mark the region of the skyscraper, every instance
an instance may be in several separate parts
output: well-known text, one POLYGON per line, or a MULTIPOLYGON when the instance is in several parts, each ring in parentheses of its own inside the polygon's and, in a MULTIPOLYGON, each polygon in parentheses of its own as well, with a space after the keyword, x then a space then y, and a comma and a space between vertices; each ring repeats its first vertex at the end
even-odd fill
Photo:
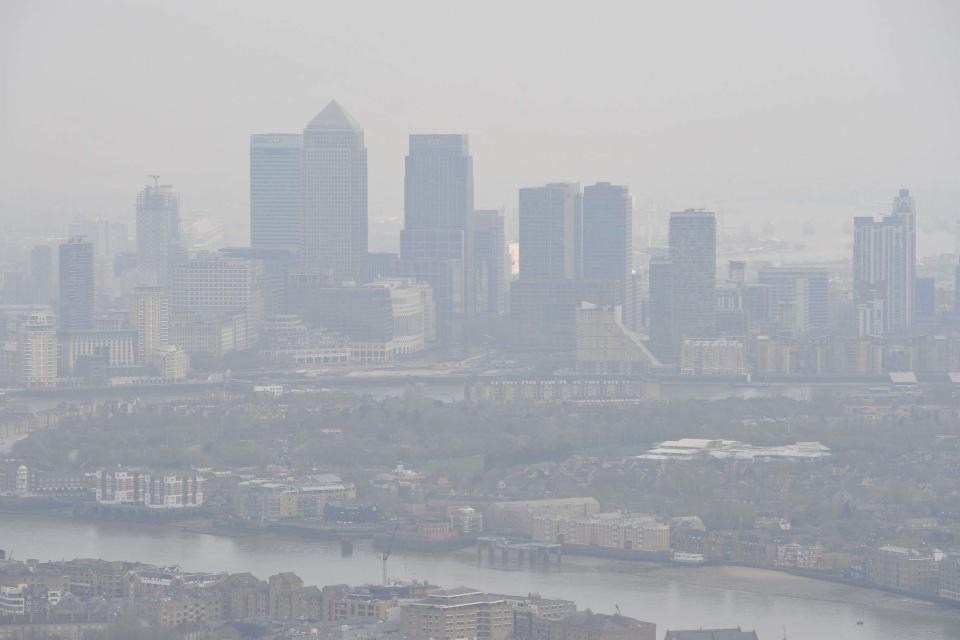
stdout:
POLYGON ((59 311, 58 326, 61 331, 93 330, 95 321, 94 249, 92 244, 81 237, 73 237, 59 246, 59 311))
POLYGON ((691 338, 711 338, 716 332, 717 320, 716 265, 716 221, 714 212, 690 209, 671 213, 669 225, 669 261, 650 262, 650 326, 654 352, 663 361, 672 363, 677 361, 683 339, 691 338))
POLYGON ((142 364, 149 361, 155 352, 159 350, 166 350, 168 345, 169 317, 168 302, 165 290, 159 286, 140 286, 135 289, 131 311, 131 323, 137 332, 137 342, 136 349, 138 362, 142 364))
POLYGON ((409 153, 405 160, 404 229, 401 239, 401 254, 397 266, 397 274, 419 279, 432 285, 437 312, 437 334, 440 341, 458 342, 463 339, 464 324, 473 314, 475 305, 473 275, 473 159, 469 152, 468 136, 461 134, 411 134, 409 140, 409 153))
POLYGON ((405 160, 405 188, 404 197, 405 229, 446 229, 464 231, 470 227, 473 210, 473 159, 469 152, 469 137, 464 134, 411 134, 409 138, 409 153, 405 160))
POLYGON ((332 101, 304 128, 302 154, 303 259, 305 269, 326 278, 332 285, 338 286, 345 282, 362 282, 365 275, 365 263, 368 247, 367 155, 364 143, 364 131, 342 108, 336 101, 332 101))
POLYGON ((252 248, 277 249, 299 249, 302 244, 303 218, 301 181, 302 177, 302 134, 252 134, 250 138, 250 242, 252 248))
POLYGON ((509 296, 508 288, 510 277, 504 225, 504 219, 500 212, 495 210, 479 210, 474 212, 474 262, 476 305, 477 316, 499 317, 506 313, 509 296))
POLYGON ((650 341, 650 349, 662 362, 675 362, 679 355, 680 343, 673 320, 673 277, 672 264, 669 259, 661 258, 650 259, 648 274, 649 281, 648 286, 649 301, 648 306, 648 330, 650 341))
POLYGON ((35 312, 20 319, 17 330, 17 351, 16 374, 17 382, 28 387, 41 387, 55 384, 58 376, 58 341, 56 329, 46 312, 35 312))
POLYGON ((792 329, 798 335, 812 329, 822 329, 828 327, 830 320, 830 300, 829 275, 826 269, 787 267, 764 267, 758 271, 758 283, 769 287, 770 314, 783 328, 792 329))
POLYGON ((617 282, 620 293, 617 303, 623 306, 624 319, 632 314, 631 298, 627 294, 627 286, 632 270, 632 213, 633 203, 627 187, 601 182, 584 188, 582 212, 582 277, 586 279, 603 279, 617 282))
POLYGON ((159 176, 152 176, 155 184, 146 186, 138 195, 137 202, 136 232, 137 242, 137 264, 140 282, 144 284, 159 284, 164 285, 168 282, 170 270, 180 258, 179 244, 180 240, 180 206, 179 197, 174 191, 172 185, 159 185, 159 176))
POLYGON ((525 280, 536 279, 564 279, 577 277, 580 273, 577 267, 579 253, 576 249, 576 242, 580 236, 575 227, 581 218, 582 197, 578 183, 552 183, 541 187, 521 188, 519 194, 519 216, 520 278, 525 280))
POLYGON ((92 243, 94 248, 95 284, 98 292, 110 291, 112 287, 113 269, 113 259, 119 249, 117 225, 108 219, 100 218, 77 217, 69 223, 69 237, 82 236, 92 243))
POLYGON ((632 200, 627 187, 602 182, 584 188, 583 197, 583 215, 582 244, 583 278, 588 279, 606 279, 625 282, 632 269, 632 200))
POLYGON ((854 296, 856 307, 868 304, 882 316, 882 327, 885 334, 900 332, 909 327, 914 321, 914 291, 916 275, 916 209, 914 201, 907 189, 901 189, 894 199, 891 214, 882 218, 854 217, 854 250, 853 254, 854 296))

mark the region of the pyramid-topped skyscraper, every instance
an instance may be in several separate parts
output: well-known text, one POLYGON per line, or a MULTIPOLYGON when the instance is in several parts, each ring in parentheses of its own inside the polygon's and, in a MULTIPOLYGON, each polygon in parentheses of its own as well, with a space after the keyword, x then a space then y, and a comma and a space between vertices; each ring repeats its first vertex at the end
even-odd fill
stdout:
POLYGON ((362 281, 368 247, 367 158, 363 130, 336 101, 331 101, 303 130, 302 162, 303 262, 307 271, 320 276, 333 286, 362 281))
POLYGON ((323 110, 314 117, 306 127, 308 130, 317 129, 352 130, 362 130, 359 125, 342 107, 336 100, 332 100, 323 110))

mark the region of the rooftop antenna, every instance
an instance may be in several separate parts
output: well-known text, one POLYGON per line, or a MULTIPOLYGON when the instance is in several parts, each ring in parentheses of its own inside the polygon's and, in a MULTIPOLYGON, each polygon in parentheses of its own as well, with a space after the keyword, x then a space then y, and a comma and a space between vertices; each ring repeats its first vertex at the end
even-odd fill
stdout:
POLYGON ((161 177, 157 174, 151 174, 147 176, 152 179, 153 179, 155 188, 159 186, 159 177, 161 177))

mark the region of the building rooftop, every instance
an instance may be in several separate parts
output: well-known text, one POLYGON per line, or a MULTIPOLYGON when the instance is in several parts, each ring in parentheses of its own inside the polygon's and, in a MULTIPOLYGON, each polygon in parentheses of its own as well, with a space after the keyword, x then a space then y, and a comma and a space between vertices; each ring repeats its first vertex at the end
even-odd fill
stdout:
POLYGON ((510 501, 493 503, 497 506, 504 507, 516 507, 531 506, 546 507, 576 505, 599 505, 599 501, 595 498, 591 497, 571 497, 569 498, 557 498, 537 499, 510 501))
POLYGON ((907 371, 905 372, 890 372, 889 375, 890 382, 894 384, 906 384, 915 385, 919 383, 915 373, 907 371))
POLYGON ((505 602, 504 598, 465 587, 437 591, 422 599, 407 604, 406 606, 436 608, 446 609, 472 606, 480 604, 488 604, 505 602))
POLYGON ((759 640, 755 631, 743 631, 739 628, 735 629, 706 629, 692 630, 670 631, 668 630, 664 640, 759 640))
POLYGON ((332 100, 318 115, 313 118, 307 126, 306 130, 329 129, 360 129, 359 125, 342 107, 336 100, 332 100))
POLYGON ((562 619, 562 624, 571 625, 586 631, 602 631, 619 632, 640 627, 655 627, 654 623, 646 622, 617 614, 611 615, 594 613, 589 610, 569 614, 562 619))
POLYGON ((689 439, 690 438, 663 442, 636 458, 647 460, 690 460, 707 458, 752 461, 768 459, 795 460, 815 460, 825 458, 831 455, 831 450, 820 442, 801 442, 778 446, 757 446, 737 441, 725 440, 689 439))

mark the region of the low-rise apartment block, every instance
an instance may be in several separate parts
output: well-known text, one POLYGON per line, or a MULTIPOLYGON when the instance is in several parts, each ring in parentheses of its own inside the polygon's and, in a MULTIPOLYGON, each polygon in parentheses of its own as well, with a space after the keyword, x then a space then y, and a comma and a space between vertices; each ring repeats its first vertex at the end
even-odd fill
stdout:
POLYGON ((532 536, 535 541, 559 544, 570 544, 652 552, 667 552, 670 548, 670 526, 649 515, 609 512, 599 514, 586 518, 568 518, 561 516, 534 516, 532 520, 532 536))
POLYGON ((868 574, 871 581, 875 584, 885 588, 908 592, 927 593, 936 590, 936 566, 933 557, 913 549, 895 546, 884 546, 879 549, 869 564, 868 574))
POLYGON ((505 640, 513 635, 513 609, 507 599, 468 589, 455 589, 436 592, 423 599, 403 604, 400 609, 400 632, 409 637, 430 638, 437 640, 505 640))

